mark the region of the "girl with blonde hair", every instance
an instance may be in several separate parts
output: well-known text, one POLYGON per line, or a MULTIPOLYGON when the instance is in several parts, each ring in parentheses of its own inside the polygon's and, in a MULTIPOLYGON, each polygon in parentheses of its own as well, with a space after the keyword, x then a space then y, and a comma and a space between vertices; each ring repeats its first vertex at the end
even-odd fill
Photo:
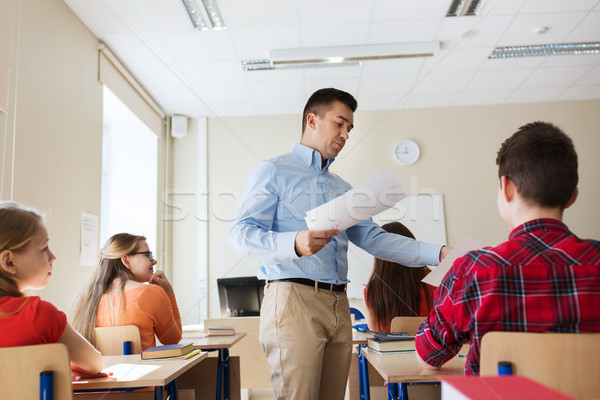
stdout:
POLYGON ((56 259, 48 245, 49 240, 48 233, 41 215, 36 210, 11 202, 0 202, 0 333, 0 347, 20 346, 62 342, 67 346, 73 371, 73 378, 98 376, 102 366, 102 355, 69 325, 65 314, 48 302, 42 300, 37 296, 26 297, 23 292, 27 290, 37 290, 45 287, 52 273, 52 265, 56 259))
POLYGON ((139 327, 143 351, 156 345, 155 335, 162 344, 173 344, 181 341, 182 329, 180 316, 172 286, 162 271, 154 272, 154 266, 157 262, 153 258, 145 237, 126 233, 119 233, 110 237, 101 251, 99 264, 87 288, 81 295, 76 305, 73 321, 74 328, 93 343, 95 327, 126 325, 135 325, 139 327))

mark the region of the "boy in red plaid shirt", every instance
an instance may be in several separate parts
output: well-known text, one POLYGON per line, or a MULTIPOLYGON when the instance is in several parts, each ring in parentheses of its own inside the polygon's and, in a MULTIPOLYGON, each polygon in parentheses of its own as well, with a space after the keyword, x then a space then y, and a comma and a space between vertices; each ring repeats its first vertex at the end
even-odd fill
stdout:
POLYGON ((435 293, 434 309, 418 330, 416 341, 417 358, 425 368, 438 368, 455 355, 464 343, 471 342, 465 369, 467 375, 479 375, 480 345, 483 335, 490 331, 550 332, 600 332, 600 241, 578 239, 562 222, 563 210, 574 203, 577 197, 578 169, 577 155, 571 139, 556 126, 542 122, 533 122, 522 127, 502 144, 497 156, 500 182, 498 197, 498 208, 502 217, 512 230, 508 241, 496 246, 471 252, 456 260, 435 293))

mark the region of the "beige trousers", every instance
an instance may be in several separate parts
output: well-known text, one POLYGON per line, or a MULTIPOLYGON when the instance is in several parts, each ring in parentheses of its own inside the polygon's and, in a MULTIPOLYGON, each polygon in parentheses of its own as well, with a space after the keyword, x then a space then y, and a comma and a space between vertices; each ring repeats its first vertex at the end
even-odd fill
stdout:
POLYGON ((328 400, 344 399, 351 358, 352 338, 349 304, 346 293, 329 291, 291 282, 269 282, 265 287, 265 294, 262 305, 260 323, 260 343, 272 368, 271 379, 275 399, 328 400))

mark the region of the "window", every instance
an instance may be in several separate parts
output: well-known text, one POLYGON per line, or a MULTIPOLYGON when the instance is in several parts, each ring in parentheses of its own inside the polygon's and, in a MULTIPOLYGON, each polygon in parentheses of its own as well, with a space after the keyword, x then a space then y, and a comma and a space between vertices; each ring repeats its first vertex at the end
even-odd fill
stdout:
POLYGON ((101 225, 100 239, 102 246, 111 235, 122 232, 137 234, 145 236, 152 251, 156 251, 157 224, 158 138, 111 90, 104 86, 103 107, 103 135, 101 225))

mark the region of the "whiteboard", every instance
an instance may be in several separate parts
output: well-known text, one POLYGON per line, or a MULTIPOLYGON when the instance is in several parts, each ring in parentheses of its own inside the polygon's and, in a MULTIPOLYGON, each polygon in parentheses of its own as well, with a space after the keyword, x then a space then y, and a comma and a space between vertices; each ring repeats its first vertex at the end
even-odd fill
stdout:
MULTIPOLYGON (((381 225, 389 222, 398 221, 405 225, 413 234, 417 240, 439 244, 446 244, 446 231, 443 198, 442 194, 420 194, 408 196, 393 207, 373 217, 373 221, 381 225)), ((373 256, 349 242, 348 255, 348 277, 351 281, 348 285, 348 298, 353 299, 362 299, 364 287, 368 281, 373 268, 373 256)))

